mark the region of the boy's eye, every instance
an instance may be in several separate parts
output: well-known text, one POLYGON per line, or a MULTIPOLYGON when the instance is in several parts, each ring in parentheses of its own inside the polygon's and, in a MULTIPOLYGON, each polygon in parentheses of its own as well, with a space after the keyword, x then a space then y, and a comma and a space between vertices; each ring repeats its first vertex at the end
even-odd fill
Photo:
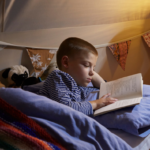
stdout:
POLYGON ((85 67, 89 67, 91 65, 87 64, 84 64, 85 67))

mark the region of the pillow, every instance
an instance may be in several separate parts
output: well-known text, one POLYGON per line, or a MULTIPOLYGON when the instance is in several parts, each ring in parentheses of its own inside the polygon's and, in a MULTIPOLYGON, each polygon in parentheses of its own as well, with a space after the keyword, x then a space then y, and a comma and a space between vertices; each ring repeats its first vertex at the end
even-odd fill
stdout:
POLYGON ((114 111, 101 115, 94 117, 93 118, 103 125, 108 128, 121 129, 136 136, 145 137, 149 134, 150 134, 150 85, 143 85, 143 97, 140 104, 130 107, 128 107, 114 111))

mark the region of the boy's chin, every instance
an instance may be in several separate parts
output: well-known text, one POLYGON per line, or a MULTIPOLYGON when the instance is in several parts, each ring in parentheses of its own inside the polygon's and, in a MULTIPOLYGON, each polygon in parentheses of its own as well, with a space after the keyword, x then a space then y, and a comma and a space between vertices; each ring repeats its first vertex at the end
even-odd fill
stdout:
POLYGON ((86 87, 88 86, 88 83, 81 83, 83 84, 78 84, 79 86, 86 87))

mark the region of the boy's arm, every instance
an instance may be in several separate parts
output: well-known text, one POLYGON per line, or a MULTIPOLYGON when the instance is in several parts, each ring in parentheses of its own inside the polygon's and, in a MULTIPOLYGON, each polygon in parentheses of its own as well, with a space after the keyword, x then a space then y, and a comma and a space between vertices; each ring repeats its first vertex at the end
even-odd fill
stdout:
POLYGON ((104 83, 105 82, 101 76, 97 73, 94 71, 94 74, 92 78, 92 82, 94 87, 99 88, 100 88, 100 83, 104 83))

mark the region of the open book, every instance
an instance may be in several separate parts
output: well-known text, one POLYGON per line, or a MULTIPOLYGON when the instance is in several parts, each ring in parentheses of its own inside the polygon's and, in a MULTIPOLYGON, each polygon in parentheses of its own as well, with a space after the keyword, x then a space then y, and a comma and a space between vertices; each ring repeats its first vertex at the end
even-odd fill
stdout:
POLYGON ((104 83, 101 83, 100 87, 100 91, 99 98, 100 98, 105 95, 109 93, 111 93, 111 97, 117 98, 118 100, 118 101, 114 103, 103 107, 99 109, 94 112, 94 116, 100 115, 106 113, 110 111, 116 110, 124 107, 128 107, 134 105, 139 104, 142 98, 143 92, 143 82, 141 73, 139 73, 137 74, 125 77, 112 81, 104 83))

